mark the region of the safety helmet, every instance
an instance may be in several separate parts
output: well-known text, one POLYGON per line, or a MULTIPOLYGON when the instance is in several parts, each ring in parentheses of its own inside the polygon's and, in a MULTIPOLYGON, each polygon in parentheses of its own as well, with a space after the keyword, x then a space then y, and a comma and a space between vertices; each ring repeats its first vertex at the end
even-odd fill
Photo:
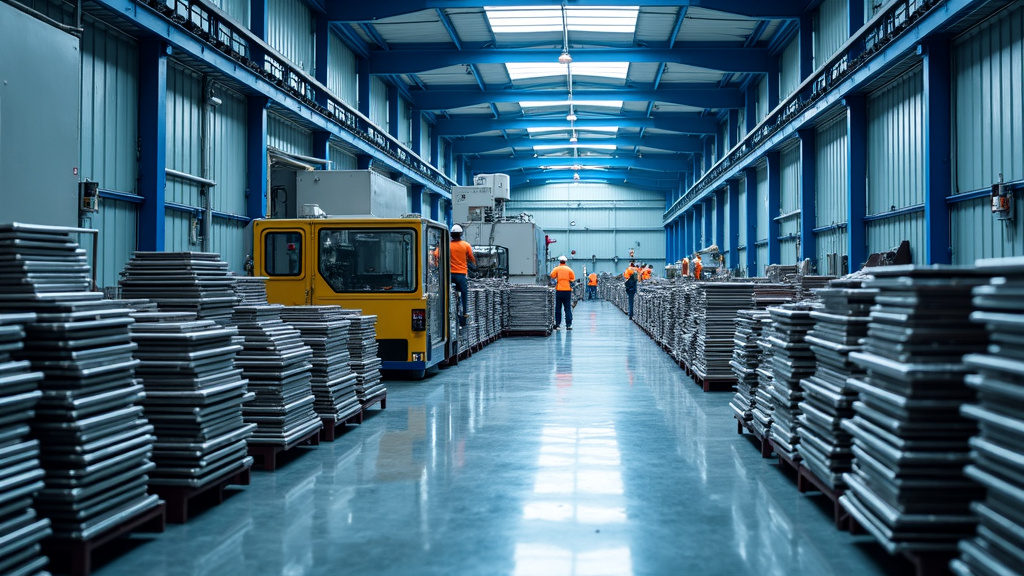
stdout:
POLYGON ((454 224, 451 229, 451 233, 456 234, 460 234, 463 232, 463 228, 458 224, 454 224))
POLYGON ((559 261, 561 262, 565 262, 567 261, 567 257, 563 255, 559 257, 559 261))

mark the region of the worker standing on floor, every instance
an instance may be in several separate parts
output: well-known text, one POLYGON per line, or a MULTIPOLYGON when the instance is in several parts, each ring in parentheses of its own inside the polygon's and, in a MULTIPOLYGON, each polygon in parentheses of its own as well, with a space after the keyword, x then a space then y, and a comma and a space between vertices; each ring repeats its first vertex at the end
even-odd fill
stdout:
POLYGON ((680 272, 682 277, 687 277, 689 274, 689 265, 690 263, 688 257, 683 257, 680 261, 680 267, 681 265, 680 272))
POLYGON ((639 279, 639 271, 635 264, 631 262, 624 274, 625 282, 625 288, 628 299, 628 316, 631 321, 633 319, 634 305, 634 300, 639 279))
POLYGON ((642 281, 646 281, 650 279, 653 272, 652 265, 648 264, 640 270, 642 281))
POLYGON ((694 258, 693 262, 694 276, 696 280, 700 280, 702 272, 703 267, 701 258, 698 253, 694 258))
POLYGON ((593 300, 597 299, 597 295, 598 277, 596 273, 592 272, 588 275, 587 300, 593 300))
POLYGON ((563 309, 564 309, 567 330, 572 330, 572 284, 575 280, 575 275, 571 268, 566 265, 567 259, 564 255, 559 257, 559 265, 554 268, 550 275, 551 278, 556 280, 555 328, 555 330, 560 329, 563 309))
POLYGON ((459 311, 459 326, 466 326, 468 314, 468 270, 470 263, 476 263, 471 245, 462 239, 463 228, 456 223, 451 229, 450 254, 450 263, 451 281, 456 287, 459 293, 460 304, 459 311))

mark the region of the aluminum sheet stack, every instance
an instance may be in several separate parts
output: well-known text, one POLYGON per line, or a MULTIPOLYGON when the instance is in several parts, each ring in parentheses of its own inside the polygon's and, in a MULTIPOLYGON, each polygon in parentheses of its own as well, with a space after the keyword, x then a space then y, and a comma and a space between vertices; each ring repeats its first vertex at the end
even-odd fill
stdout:
POLYGON ((751 283, 717 282, 703 282, 697 284, 696 298, 691 301, 694 307, 693 314, 696 318, 696 347, 694 352, 692 368, 700 376, 709 380, 730 381, 736 380, 730 364, 733 351, 733 339, 735 331, 735 320, 739 310, 749 308, 753 291, 756 285, 751 283))
POLYGON ((132 339, 138 346, 135 356, 141 363, 135 373, 145 387, 144 415, 155 427, 156 441, 152 458, 157 467, 150 475, 150 485, 198 488, 251 466, 253 459, 247 455, 247 442, 257 426, 243 422, 243 403, 253 400, 254 394, 247 391, 248 381, 242 377, 242 370, 235 367, 235 357, 242 347, 232 341, 238 334, 236 327, 223 327, 211 320, 196 320, 194 313, 172 312, 137 312, 132 315, 137 322, 132 326, 132 339))
POLYGON ((235 280, 234 290, 238 299, 238 305, 260 305, 268 303, 266 285, 267 277, 237 276, 235 280))
POLYGON ((348 347, 350 355, 350 364, 357 377, 356 390, 360 402, 365 403, 373 397, 386 392, 386 388, 382 385, 380 370, 382 363, 377 355, 378 347, 376 340, 376 329, 377 315, 361 315, 361 310, 345 310, 346 318, 351 322, 349 334, 348 347))
POLYGON ((283 308, 281 315, 282 319, 300 332, 303 342, 312 349, 312 391, 315 398, 314 409, 321 419, 337 424, 345 422, 362 410, 356 391, 357 375, 351 370, 348 343, 351 323, 340 306, 297 306, 283 308))
POLYGON ((793 461, 800 460, 796 448, 800 440, 798 418, 800 414, 799 403, 805 398, 799 381, 812 375, 816 367, 814 355, 805 339, 806 334, 815 325, 810 313, 821 306, 801 303, 791 303, 768 309, 773 322, 774 332, 768 339, 772 349, 771 368, 773 375, 772 385, 769 391, 773 401, 772 424, 769 436, 779 454, 793 461))
POLYGON ((699 291, 697 283, 688 281, 684 287, 683 316, 680 351, 681 360, 688 366, 692 367, 695 361, 697 332, 697 318, 699 291))
POLYGON ((555 294, 553 289, 545 286, 518 284, 512 284, 509 291, 509 323, 508 330, 512 332, 526 332, 530 333, 550 331, 553 327, 555 294))
POLYGON ((827 287, 830 281, 837 279, 833 276, 805 275, 795 275, 788 279, 792 284, 795 291, 796 300, 805 300, 811 298, 817 289, 827 287))
POLYGON ((766 310, 740 310, 735 321, 734 349, 730 364, 737 379, 735 387, 736 393, 730 403, 736 417, 745 422, 753 419, 754 399, 759 382, 757 371, 761 354, 761 349, 758 344, 761 338, 764 322, 770 316, 766 310))
POLYGON ((753 390, 754 405, 751 414, 752 418, 750 423, 755 432, 763 438, 768 438, 772 424, 774 404, 771 393, 774 380, 774 373, 771 366, 774 349, 770 341, 775 332, 774 324, 770 315, 762 320, 762 333, 757 343, 760 352, 756 370, 758 384, 753 390))
MULTIPOLYGON (((44 485, 44 473, 39 460, 39 440, 29 438, 29 423, 34 414, 33 409, 43 394, 37 389, 44 373, 32 371, 30 362, 13 360, 12 355, 23 348, 24 324, 35 321, 35 315, 31 313, 0 314, 0 476, 3 480, 3 488, 0 494, 0 574, 38 574, 49 561, 41 553, 40 541, 51 534, 49 519, 39 517, 32 507, 32 498, 44 485)), ((13 267, 9 260, 0 260, 0 274, 6 274, 13 267)))
POLYGON ((41 463, 46 475, 45 486, 36 497, 35 508, 50 520, 54 538, 87 540, 160 505, 159 498, 147 494, 147 473, 152 470, 153 427, 141 418, 143 389, 133 378, 138 362, 131 357, 136 347, 131 341, 129 327, 133 322, 127 309, 102 299, 102 293, 90 292, 90 271, 85 255, 72 236, 78 229, 14 224, 0 225, 0 260, 5 279, 0 285, 0 309, 36 312, 36 320, 25 326, 25 346, 14 354, 17 359, 31 361, 33 369, 46 374, 39 386, 43 394, 31 422, 32 434, 39 442, 41 463))
POLYGON ((246 403, 243 412, 245 422, 257 424, 257 428, 249 440, 250 445, 289 446, 319 431, 323 424, 313 407, 315 400, 311 387, 311 368, 312 350, 304 344, 299 331, 281 320, 282 305, 237 306, 232 320, 243 338, 243 349, 238 353, 235 365, 243 370, 243 376, 249 380, 248 388, 255 393, 255 399, 246 403))
POLYGON ((467 321, 466 325, 462 330, 465 337, 466 343, 469 347, 473 347, 480 343, 480 319, 477 314, 483 307, 480 303, 481 297, 483 290, 472 288, 468 290, 467 321))
POLYGON ((966 386, 963 376, 971 370, 961 360, 961 354, 984 351, 988 337, 984 325, 970 323, 972 287, 989 282, 984 273, 971 268, 895 266, 874 268, 875 279, 864 283, 866 288, 877 288, 876 304, 872 309, 864 351, 850 353, 850 359, 868 373, 865 377, 848 379, 848 385, 860 394, 854 405, 855 417, 842 423, 842 428, 854 436, 854 470, 842 476, 849 488, 840 499, 845 509, 891 553, 952 552, 960 539, 973 533, 975 521, 968 505, 982 495, 979 487, 964 476, 963 469, 969 460, 968 438, 976 431, 975 423, 959 415, 961 405, 974 399, 974 391, 966 386))
POLYGON ((970 354, 964 358, 965 365, 977 373, 966 376, 967 385, 977 392, 978 403, 962 406, 963 415, 979 423, 980 434, 970 439, 971 461, 964 473, 988 491, 984 499, 970 505, 979 522, 976 535, 959 543, 960 555, 950 566, 958 575, 1024 574, 1024 384, 1024 257, 978 261, 977 267, 995 276, 990 284, 975 288, 971 321, 985 326, 990 336, 990 343, 985 353, 970 354))
POLYGON ((797 291, 795 287, 787 284, 767 283, 758 283, 755 287, 752 294, 753 309, 764 309, 770 306, 778 306, 796 300, 797 291))
POLYGON ((852 470, 852 436, 841 428, 841 422, 854 418, 853 403, 857 398, 857 392, 847 385, 848 378, 863 376, 862 370, 849 360, 849 354, 862 350, 861 340, 866 338, 870 310, 876 291, 862 288, 862 279, 832 281, 829 288, 815 290, 824 308, 810 313, 815 322, 814 329, 807 334, 806 339, 815 355, 817 368, 814 375, 801 381, 805 399, 800 404, 800 442, 797 447, 804 465, 820 480, 833 489, 846 487, 841 474, 852 470))
POLYGON ((121 273, 120 287, 124 299, 144 298, 155 302, 161 311, 195 312, 198 318, 213 320, 221 324, 229 324, 238 298, 235 292, 236 277, 229 271, 227 262, 221 261, 219 254, 194 252, 135 252, 121 273))

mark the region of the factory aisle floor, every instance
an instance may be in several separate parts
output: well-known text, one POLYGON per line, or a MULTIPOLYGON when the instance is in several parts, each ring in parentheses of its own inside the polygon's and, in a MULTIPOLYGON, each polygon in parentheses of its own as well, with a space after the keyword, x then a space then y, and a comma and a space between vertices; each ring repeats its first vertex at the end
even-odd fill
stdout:
POLYGON ((388 408, 333 442, 307 449, 272 473, 254 471, 252 485, 239 490, 222 504, 156 537, 145 536, 129 550, 97 571, 97 576, 214 575, 468 575, 702 575, 859 575, 905 573, 906 565, 884 554, 871 540, 836 531, 822 498, 798 494, 793 477, 773 460, 762 459, 751 441, 738 434, 728 405, 729 393, 702 393, 659 347, 609 303, 581 302, 575 309, 574 332, 560 331, 548 338, 505 338, 450 369, 422 382, 389 382, 388 408))

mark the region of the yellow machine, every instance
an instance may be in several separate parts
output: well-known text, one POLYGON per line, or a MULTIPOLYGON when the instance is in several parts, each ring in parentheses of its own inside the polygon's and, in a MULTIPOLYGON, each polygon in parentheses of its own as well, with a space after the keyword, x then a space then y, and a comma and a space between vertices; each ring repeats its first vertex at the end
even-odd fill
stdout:
POLYGON ((449 232, 443 224, 424 218, 369 218, 290 219, 258 220, 254 222, 254 271, 257 276, 267 276, 268 301, 287 305, 339 305, 377 316, 377 340, 384 369, 422 372, 446 359, 446 347, 450 339, 448 316, 450 273, 448 266, 449 232))

